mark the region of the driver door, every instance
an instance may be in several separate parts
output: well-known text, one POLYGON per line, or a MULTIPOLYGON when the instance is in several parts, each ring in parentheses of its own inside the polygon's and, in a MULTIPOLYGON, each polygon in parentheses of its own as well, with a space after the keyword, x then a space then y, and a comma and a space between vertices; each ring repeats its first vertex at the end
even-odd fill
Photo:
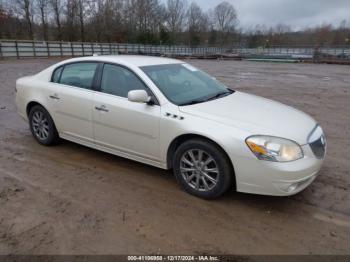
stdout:
POLYGON ((102 70, 102 74, 100 86, 100 92, 94 93, 93 119, 94 135, 96 145, 109 149, 120 155, 139 157, 158 162, 160 158, 159 141, 160 106, 156 105, 148 105, 144 103, 140 103, 130 102, 127 98, 128 91, 143 89, 150 92, 143 82, 130 70, 122 66, 111 64, 105 64, 102 70))

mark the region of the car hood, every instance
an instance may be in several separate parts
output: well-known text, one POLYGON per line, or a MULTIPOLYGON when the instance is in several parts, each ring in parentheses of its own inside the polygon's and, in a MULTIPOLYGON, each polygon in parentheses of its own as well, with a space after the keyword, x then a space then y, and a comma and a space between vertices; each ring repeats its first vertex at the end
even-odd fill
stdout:
POLYGON ((253 135, 267 135, 280 137, 290 139, 295 141, 302 145, 307 144, 307 139, 310 133, 316 125, 315 120, 306 114, 296 109, 268 99, 240 92, 235 92, 232 95, 203 103, 187 106, 183 106, 179 108, 181 112, 215 121, 247 131, 253 135))

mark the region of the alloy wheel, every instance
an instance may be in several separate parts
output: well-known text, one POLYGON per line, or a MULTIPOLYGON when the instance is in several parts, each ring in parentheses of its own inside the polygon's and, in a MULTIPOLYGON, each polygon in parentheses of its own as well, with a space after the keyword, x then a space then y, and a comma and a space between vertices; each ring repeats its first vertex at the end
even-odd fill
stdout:
POLYGON ((39 111, 35 111, 32 117, 32 125, 34 133, 38 139, 43 140, 41 141, 48 139, 49 135, 49 125, 47 117, 45 116, 43 112, 39 111))
POLYGON ((203 150, 197 149, 192 149, 185 152, 181 158, 180 165, 180 171, 182 176, 188 185, 194 189, 200 191, 206 192, 211 190, 217 185, 219 177, 219 169, 217 164, 213 157, 208 153, 203 150))

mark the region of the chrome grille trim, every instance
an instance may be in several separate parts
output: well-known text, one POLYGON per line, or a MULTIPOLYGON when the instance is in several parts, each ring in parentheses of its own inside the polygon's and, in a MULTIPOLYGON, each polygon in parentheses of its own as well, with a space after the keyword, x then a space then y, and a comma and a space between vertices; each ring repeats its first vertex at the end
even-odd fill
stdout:
POLYGON ((325 151, 326 146, 324 136, 322 135, 319 139, 309 144, 315 156, 319 159, 323 159, 325 155, 325 151))
POLYGON ((326 140, 322 129, 319 125, 315 125, 317 126, 313 129, 308 138, 308 142, 312 151, 316 158, 321 159, 322 159, 325 157, 326 149, 326 140))

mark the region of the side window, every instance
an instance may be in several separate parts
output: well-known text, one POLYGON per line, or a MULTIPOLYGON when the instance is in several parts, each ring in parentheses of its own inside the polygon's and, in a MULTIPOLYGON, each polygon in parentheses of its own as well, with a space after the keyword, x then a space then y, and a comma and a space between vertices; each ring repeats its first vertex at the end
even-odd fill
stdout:
POLYGON ((52 82, 57 83, 59 82, 60 77, 63 67, 60 67, 56 69, 55 70, 52 76, 52 82))
POLYGON ((83 88, 88 89, 92 89, 92 84, 96 68, 97 68, 97 63, 86 62, 83 62, 79 63, 69 64, 65 66, 64 67, 60 80, 60 83, 64 84, 83 88))
POLYGON ((149 93, 148 89, 138 77, 134 73, 127 69, 123 67, 115 65, 105 64, 103 70, 101 85, 101 92, 102 92, 122 97, 127 97, 129 91, 134 90, 138 90, 142 89, 149 93))

